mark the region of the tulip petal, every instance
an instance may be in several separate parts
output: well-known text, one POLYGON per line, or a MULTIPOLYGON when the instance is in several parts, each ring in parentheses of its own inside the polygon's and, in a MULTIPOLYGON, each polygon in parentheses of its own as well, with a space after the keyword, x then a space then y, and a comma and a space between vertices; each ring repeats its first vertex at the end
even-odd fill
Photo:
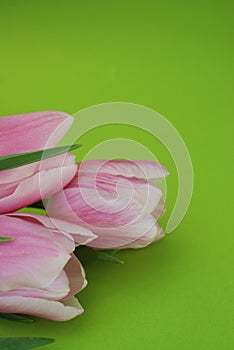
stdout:
POLYGON ((5 292, 1 292, 0 296, 3 297, 7 297, 18 296, 36 298, 41 298, 49 300, 60 300, 67 296, 70 291, 69 282, 68 278, 66 274, 63 270, 60 274, 51 285, 44 289, 40 289, 24 287, 24 288, 17 289, 13 289, 9 291, 5 292))
POLYGON ((105 173, 115 175, 121 175, 127 177, 136 177, 136 178, 149 180, 150 179, 155 179, 159 180, 164 178, 169 173, 162 164, 153 161, 145 160, 87 160, 78 164, 78 172, 84 172, 89 173, 89 172, 97 174, 98 173, 105 173))
POLYGON ((154 242, 159 240, 164 237, 165 233, 164 235, 162 228, 157 224, 156 223, 157 230, 149 232, 148 232, 144 235, 143 235, 138 239, 134 241, 131 242, 131 243, 121 247, 123 249, 127 249, 131 248, 132 249, 136 249, 148 246, 149 245, 154 242))
MULTIPOLYGON (((66 250, 68 254, 72 253, 75 247, 73 238, 69 233, 69 231, 64 231, 58 230, 58 226, 54 225, 54 221, 55 222, 59 221, 60 226, 61 225, 60 220, 52 219, 47 216, 40 215, 36 214, 26 213, 8 213, 10 214, 6 214, 6 216, 15 217, 29 222, 33 222, 40 225, 40 226, 45 227, 51 230, 56 237, 57 243, 60 243, 61 247, 66 250)), ((67 223, 63 221, 62 222, 65 226, 67 223)))
POLYGON ((89 229, 97 235, 98 237, 89 243, 89 246, 101 249, 106 249, 124 246, 137 239, 147 233, 153 236, 157 230, 153 216, 143 210, 143 206, 133 198, 124 198, 115 200, 115 198, 112 194, 99 192, 99 196, 94 190, 86 188, 82 190, 80 188, 76 189, 68 188, 53 196, 49 201, 47 207, 47 211, 51 216, 79 224, 89 229))
POLYGON ((153 210, 151 214, 154 216, 155 220, 157 220, 162 216, 165 211, 165 201, 162 197, 158 203, 157 207, 153 210))
POLYGON ((17 185, 25 179, 28 178, 34 174, 39 171, 45 170, 49 170, 55 168, 74 166, 75 162, 75 155, 70 153, 66 153, 47 159, 40 161, 42 162, 37 162, 33 163, 13 169, 1 171, 0 174, 0 197, 2 197, 2 191, 7 185, 12 187, 12 189, 15 189, 17 185))
POLYGON ((85 272, 80 262, 74 254, 73 253, 71 258, 65 267, 65 271, 68 277, 69 281, 70 292, 66 296, 63 300, 69 299, 72 296, 84 289, 87 284, 87 281, 85 276, 85 272))
POLYGON ((6 242, 0 246, 0 260, 5 269, 0 269, 0 291, 6 292, 12 289, 26 288, 36 288, 40 289, 49 287, 57 278, 70 258, 70 255, 61 246, 60 242, 56 240, 55 236, 51 234, 51 231, 40 225, 13 217, 0 215, 0 236, 8 237, 12 237, 14 241, 6 242))
POLYGON ((2 188, 5 189, 3 188, 7 185, 14 189, 21 180, 31 176, 32 175, 36 172, 37 164, 38 163, 33 163, 13 169, 0 171, 0 196, 2 196, 2 188))
POLYGON ((54 147, 66 133, 70 127, 73 121, 73 117, 65 113, 54 111, 44 111, 40 112, 4 117, 0 117, 0 155, 4 155, 20 153, 30 152, 46 148, 54 147))
POLYGON ((23 297, 19 296, 3 297, 0 296, 0 312, 7 313, 12 313, 27 314, 36 316, 56 321, 64 321, 69 320, 75 317, 83 312, 83 309, 75 297, 73 297, 63 302, 53 301, 39 298, 23 297))
POLYGON ((41 224, 52 231, 55 234, 58 241, 61 241, 61 245, 66 249, 69 254, 74 250, 74 240, 78 245, 80 244, 84 245, 92 241, 96 236, 89 230, 79 225, 75 224, 65 221, 46 216, 36 214, 26 213, 11 213, 5 215, 12 216, 17 217, 17 216, 28 221, 36 222, 41 224), (70 242, 68 241, 73 240, 70 242))
POLYGON ((68 185, 67 188, 88 188, 99 191, 105 191, 116 194, 120 198, 126 197, 127 198, 135 198, 138 202, 142 204, 144 210, 150 213, 156 209, 162 197, 162 191, 157 187, 153 184, 144 180, 135 178, 127 178, 123 176, 104 173, 98 173, 97 175, 93 173, 84 173, 82 172, 77 175, 74 178, 68 185))
POLYGON ((71 180, 74 175, 76 171, 76 165, 74 165, 51 169, 49 170, 43 170, 30 177, 25 179, 18 185, 13 193, 6 197, 0 198, 0 213, 2 214, 11 212, 19 209, 29 205, 38 201, 42 198, 44 198, 57 192, 63 188, 71 180))

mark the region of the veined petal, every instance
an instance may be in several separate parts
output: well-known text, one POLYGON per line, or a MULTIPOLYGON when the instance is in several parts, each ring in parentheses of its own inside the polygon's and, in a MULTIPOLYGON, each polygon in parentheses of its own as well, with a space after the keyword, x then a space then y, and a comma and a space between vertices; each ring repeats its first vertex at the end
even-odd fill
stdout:
POLYGON ((66 249, 69 254, 74 250, 74 240, 78 244, 84 245, 92 241, 97 236, 88 229, 76 224, 51 217, 40 215, 28 213, 11 213, 6 215, 10 216, 19 217, 26 220, 39 223, 51 230, 56 235, 56 239, 61 242, 62 247, 66 249))
POLYGON ((2 196, 2 192, 1 187, 12 186, 10 187, 15 188, 20 181, 33 175, 36 171, 37 167, 37 163, 30 163, 32 164, 27 164, 27 165, 12 169, 1 171, 0 172, 0 196, 2 196))
POLYGON ((1 196, 1 186, 3 189, 7 186, 15 187, 21 182, 25 179, 28 178, 34 174, 39 171, 62 167, 66 166, 66 167, 75 165, 75 155, 70 153, 66 153, 60 155, 43 160, 39 162, 32 163, 27 165, 12 169, 6 170, 0 172, 0 198, 1 196))
POLYGON ((4 155, 28 152, 30 152, 55 146, 65 134, 70 127, 73 121, 73 117, 63 112, 51 111, 40 112, 17 115, 0 118, 0 155, 4 155))
POLYGON ((19 209, 29 205, 38 201, 61 190, 73 177, 76 171, 76 165, 55 168, 48 170, 43 170, 35 174, 30 177, 23 180, 16 188, 14 192, 7 196, 0 198, 0 213, 2 214, 11 212, 19 209))
POLYGON ((156 229, 154 217, 148 213, 144 211, 142 205, 134 199, 124 198, 115 200, 115 197, 111 194, 106 193, 97 195, 93 189, 78 189, 67 188, 53 196, 48 202, 47 211, 51 216, 79 224, 94 232, 98 237, 89 243, 88 246, 104 249, 119 247, 128 244, 137 239, 151 230, 155 231, 156 229))
MULTIPOLYGON (((67 223, 62 221, 60 224, 60 220, 52 219, 46 216, 36 214, 28 213, 23 213, 19 212, 21 213, 12 213, 6 214, 6 216, 18 218, 27 222, 30 222, 38 224, 43 227, 48 228, 51 235, 55 237, 56 243, 61 245, 62 249, 65 249, 67 252, 69 254, 73 252, 75 248, 75 244, 74 239, 71 235, 68 230, 58 230, 58 228, 56 224, 59 220, 60 227, 62 227, 63 222, 66 227, 67 223)), ((68 222, 68 227, 70 226, 68 222)))
POLYGON ((70 258, 70 256, 65 249, 62 249, 61 245, 55 238, 48 229, 32 222, 27 222, 18 218, 0 215, 0 236, 8 237, 12 237, 14 241, 5 242, 4 245, 0 245, 0 264, 5 268, 0 270, 0 291, 5 292, 12 289, 27 288, 36 288, 40 289, 49 287, 57 278, 70 258))
POLYGON ((132 177, 149 180, 150 179, 155 179, 159 180, 164 178, 168 173, 164 166, 161 164, 153 161, 145 160, 87 160, 78 164, 78 172, 84 172, 89 173, 89 172, 97 174, 98 173, 105 173, 115 175, 121 175, 127 177, 132 177))
POLYGON ((150 212, 154 211, 160 201, 162 197, 162 190, 151 183, 141 179, 133 178, 128 178, 124 176, 119 175, 115 175, 104 173, 97 173, 99 174, 80 172, 82 173, 78 173, 68 185, 67 188, 87 188, 92 189, 98 191, 104 191, 115 194, 119 198, 133 198, 137 200, 143 207, 145 211, 150 212))

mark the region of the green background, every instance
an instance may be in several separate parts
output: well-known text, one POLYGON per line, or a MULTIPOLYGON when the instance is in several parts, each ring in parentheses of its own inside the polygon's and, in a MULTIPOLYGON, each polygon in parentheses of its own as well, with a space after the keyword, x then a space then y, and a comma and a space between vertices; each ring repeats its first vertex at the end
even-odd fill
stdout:
MULTIPOLYGON (((44 336, 56 338, 56 343, 44 348, 53 350, 72 349, 111 349, 182 350, 223 349, 228 350, 233 348, 232 328, 233 284, 232 268, 233 218, 231 214, 231 176, 234 168, 231 162, 231 148, 233 117, 233 1, 141 1, 52 1, 0 0, 0 116, 50 109, 65 111, 72 114, 85 107, 104 102, 121 101, 137 103, 155 109, 166 117, 177 129, 186 142, 194 165, 195 179, 193 198, 189 211, 179 227, 159 243, 138 251, 122 251, 118 255, 125 260, 125 265, 114 265, 100 262, 86 267, 89 286, 78 296, 86 311, 83 315, 66 323, 59 323, 38 319, 32 324, 21 324, 0 320, 0 336, 44 336)), ((83 137, 83 153, 104 138, 123 136, 138 139, 153 151, 172 173, 168 179, 168 211, 163 220, 164 226, 175 201, 177 180, 175 167, 166 150, 148 134, 121 126, 101 128, 83 137)))

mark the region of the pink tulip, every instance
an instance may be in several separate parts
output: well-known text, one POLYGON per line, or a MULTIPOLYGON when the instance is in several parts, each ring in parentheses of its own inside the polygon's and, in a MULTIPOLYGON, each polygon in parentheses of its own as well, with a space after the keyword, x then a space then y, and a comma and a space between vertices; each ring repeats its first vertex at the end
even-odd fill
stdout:
MULTIPOLYGON (((70 154, 58 156, 39 162, 0 172, 0 214, 11 212, 31 204, 60 190, 72 179, 76 171, 76 166, 74 162, 74 156, 70 154)), ((12 154, 30 152, 54 147, 64 135, 72 124, 73 120, 72 116, 59 112, 39 112, 34 113, 0 118, 0 156, 12 154)))
POLYGON ((0 312, 7 313, 13 313, 28 314, 53 320, 60 321, 68 320, 82 313, 83 309, 77 300, 74 295, 84 288, 87 283, 84 271, 79 261, 73 253, 75 246, 74 239, 67 231, 72 232, 77 241, 87 243, 94 238, 93 234, 84 228, 57 220, 51 220, 47 217, 35 215, 19 213, 15 214, 0 215, 0 236, 8 237, 12 237, 13 241, 4 242, 0 243, 0 312))
POLYGON ((162 197, 162 191, 154 185, 152 181, 162 180, 168 174, 165 168, 161 164, 150 161, 126 161, 114 160, 110 161, 100 160, 90 160, 78 164, 78 171, 76 175, 66 188, 50 198, 47 204, 47 214, 60 219, 79 224, 89 229, 98 236, 87 245, 96 249, 129 248, 139 248, 147 245, 163 236, 162 228, 156 222, 162 214, 164 209, 164 201, 162 197))

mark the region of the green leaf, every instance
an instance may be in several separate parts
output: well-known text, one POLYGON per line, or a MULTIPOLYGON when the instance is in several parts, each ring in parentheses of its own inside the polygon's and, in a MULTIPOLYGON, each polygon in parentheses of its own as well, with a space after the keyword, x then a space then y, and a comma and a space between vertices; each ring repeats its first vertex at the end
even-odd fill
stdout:
POLYGON ((79 259, 83 265, 86 265, 95 262, 99 260, 111 263, 119 264, 123 264, 125 262, 113 256, 119 251, 119 249, 105 250, 95 250, 89 247, 85 246, 80 246, 75 249, 75 254, 79 259))
POLYGON ((33 320, 29 318, 18 314, 4 313, 0 313, 0 318, 1 318, 12 321, 29 322, 34 322, 33 320))
POLYGON ((11 241, 14 239, 10 237, 0 237, 0 242, 4 242, 11 241))
POLYGON ((38 347, 49 344, 55 341, 54 340, 54 339, 47 338, 27 337, 22 337, 18 338, 0 338, 0 349, 3 350, 26 350, 38 347))
POLYGON ((115 249, 113 250, 98 250, 95 252, 96 254, 97 259, 100 260, 112 263, 118 264, 122 264, 125 262, 115 257, 114 255, 118 250, 119 249, 115 249))
POLYGON ((0 156, 0 171, 6 170, 19 167, 25 165, 36 162, 59 155, 65 153, 69 151, 72 151, 82 146, 78 144, 76 144, 71 146, 66 146, 53 148, 26 153, 16 154, 4 156, 0 156))
POLYGON ((106 254, 112 255, 112 256, 116 254, 120 249, 111 249, 109 250, 103 250, 103 252, 108 253, 106 254))

